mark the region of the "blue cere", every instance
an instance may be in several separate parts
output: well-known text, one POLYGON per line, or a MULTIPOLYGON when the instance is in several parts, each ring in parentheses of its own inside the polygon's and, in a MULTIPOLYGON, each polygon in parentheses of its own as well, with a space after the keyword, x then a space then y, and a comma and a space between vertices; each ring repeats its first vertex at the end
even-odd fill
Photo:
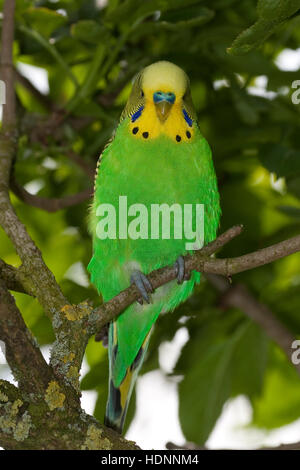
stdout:
POLYGON ((131 120, 133 122, 135 122, 141 115, 144 108, 144 106, 142 106, 132 115, 131 120))
POLYGON ((165 93, 160 91, 158 91, 153 94, 153 100, 155 104, 156 104, 162 101, 166 101, 172 104, 175 102, 176 97, 174 93, 170 92, 165 93))
POLYGON ((187 122, 190 127, 192 127, 193 121, 189 116, 185 109, 183 109, 183 113, 185 121, 187 122))

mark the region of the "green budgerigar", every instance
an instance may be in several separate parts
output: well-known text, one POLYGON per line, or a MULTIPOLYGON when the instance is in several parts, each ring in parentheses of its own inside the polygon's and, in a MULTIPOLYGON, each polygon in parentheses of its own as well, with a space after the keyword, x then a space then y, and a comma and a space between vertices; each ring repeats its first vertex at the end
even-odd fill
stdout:
POLYGON ((122 433, 129 400, 147 349, 152 328, 159 314, 171 311, 190 296, 196 283, 200 281, 200 272, 185 273, 183 256, 216 238, 220 215, 219 194, 209 145, 199 130, 190 91, 189 79, 182 69, 168 61, 161 61, 145 67, 135 78, 129 98, 113 137, 104 150, 99 160, 95 184, 94 198, 90 215, 90 227, 93 237, 93 256, 88 267, 93 282, 106 302, 132 283, 136 285, 141 295, 140 300, 127 308, 109 327, 109 393, 104 423, 122 433), (174 263, 177 268, 178 278, 154 291, 146 276, 150 271, 174 263), (195 227, 201 228, 201 237, 195 227))

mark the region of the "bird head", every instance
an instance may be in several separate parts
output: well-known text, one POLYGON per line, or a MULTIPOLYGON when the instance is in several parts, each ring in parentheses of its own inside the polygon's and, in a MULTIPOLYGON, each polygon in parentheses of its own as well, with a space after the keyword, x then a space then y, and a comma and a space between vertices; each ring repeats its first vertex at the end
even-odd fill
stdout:
POLYGON ((175 110, 181 112, 184 110, 191 119, 195 119, 195 112, 191 96, 189 79, 185 72, 178 66, 167 61, 159 61, 144 68, 135 78, 133 84, 131 93, 126 106, 121 117, 131 116, 138 110, 142 108, 151 108, 154 106, 158 120, 163 124, 175 110))

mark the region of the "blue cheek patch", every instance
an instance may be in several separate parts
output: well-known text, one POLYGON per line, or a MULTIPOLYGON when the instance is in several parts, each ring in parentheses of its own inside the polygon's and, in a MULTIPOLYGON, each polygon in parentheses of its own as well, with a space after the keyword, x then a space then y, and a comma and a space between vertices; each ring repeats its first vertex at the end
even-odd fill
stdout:
POLYGON ((142 106, 132 115, 131 120, 131 122, 135 122, 141 115, 144 108, 144 106, 142 106))
POLYGON ((191 126, 192 128, 193 121, 189 116, 185 109, 183 109, 183 113, 185 121, 186 121, 190 128, 191 126))

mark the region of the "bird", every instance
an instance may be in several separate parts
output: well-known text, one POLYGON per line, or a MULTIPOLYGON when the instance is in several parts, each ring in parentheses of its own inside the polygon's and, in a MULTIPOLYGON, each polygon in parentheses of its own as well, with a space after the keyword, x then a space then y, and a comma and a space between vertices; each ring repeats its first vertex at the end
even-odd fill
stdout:
MULTIPOLYGON (((173 310, 191 295, 195 286, 201 279, 198 271, 186 272, 183 256, 200 248, 196 243, 187 246, 188 240, 182 227, 175 220, 175 209, 195 206, 204 207, 203 239, 202 245, 213 241, 216 237, 221 213, 218 186, 210 146, 200 131, 192 99, 189 77, 179 66, 167 61, 158 61, 142 69, 134 78, 130 94, 113 136, 105 147, 98 161, 95 180, 94 194, 89 215, 89 226, 93 241, 93 254, 88 266, 91 279, 105 303, 133 283, 140 294, 138 301, 130 305, 109 325, 108 338, 109 373, 108 396, 104 424, 122 434, 129 402, 136 380, 146 354, 153 327, 159 315, 173 310), (154 290, 146 274, 167 265, 175 265, 178 278, 154 290), (154 218, 157 224, 150 228, 153 208, 169 208, 169 233, 167 225, 168 213, 164 213, 166 227, 156 227, 160 219, 154 218), (127 210, 119 212, 121 206, 127 210)), ((195 224, 195 212, 192 213, 190 223, 195 224)))

